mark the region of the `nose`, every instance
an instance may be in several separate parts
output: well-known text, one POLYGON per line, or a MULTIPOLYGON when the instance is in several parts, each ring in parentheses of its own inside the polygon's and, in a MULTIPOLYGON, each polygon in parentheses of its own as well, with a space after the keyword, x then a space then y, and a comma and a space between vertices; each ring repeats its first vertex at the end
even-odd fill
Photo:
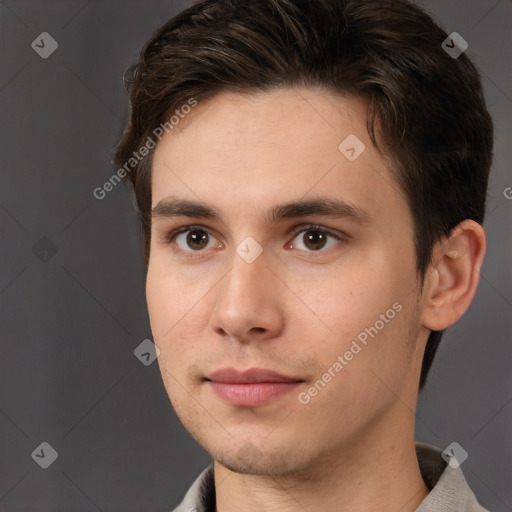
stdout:
POLYGON ((217 288, 217 295, 215 305, 210 318, 210 328, 219 336, 241 342, 268 339, 279 336, 284 326, 283 289, 283 285, 276 276, 277 272, 272 271, 269 267, 264 251, 250 264, 236 253, 232 257, 232 267, 217 288))

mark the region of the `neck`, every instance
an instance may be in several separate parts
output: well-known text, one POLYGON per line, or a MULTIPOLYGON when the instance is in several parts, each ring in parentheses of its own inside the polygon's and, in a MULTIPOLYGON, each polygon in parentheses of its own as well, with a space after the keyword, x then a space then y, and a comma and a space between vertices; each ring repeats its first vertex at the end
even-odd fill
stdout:
POLYGON ((382 429, 382 424, 372 432, 346 443, 335 452, 319 457, 306 468, 282 476, 239 474, 214 461, 217 512, 262 512, 279 510, 283 512, 310 512, 330 510, 360 512, 377 509, 381 512, 414 512, 429 492, 423 480, 416 457, 413 425, 397 430, 395 421, 395 430, 382 429), (388 434, 376 437, 377 431, 388 434))

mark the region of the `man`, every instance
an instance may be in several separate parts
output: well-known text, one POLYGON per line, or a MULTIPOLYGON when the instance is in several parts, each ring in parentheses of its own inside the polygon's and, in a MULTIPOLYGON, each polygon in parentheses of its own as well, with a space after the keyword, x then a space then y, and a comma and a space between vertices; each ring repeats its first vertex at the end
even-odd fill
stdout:
POLYGON ((120 172, 132 182, 143 229, 148 309, 164 385, 181 422, 214 461, 197 479, 175 511, 456 511, 483 511, 465 481, 456 456, 414 440, 414 423, 418 392, 423 387, 442 332, 461 317, 474 298, 486 245, 482 225, 494 133, 476 68, 458 45, 419 8, 404 1, 298 0, 204 0, 194 4, 164 25, 147 43, 134 70, 131 88, 131 118, 114 158, 120 172))

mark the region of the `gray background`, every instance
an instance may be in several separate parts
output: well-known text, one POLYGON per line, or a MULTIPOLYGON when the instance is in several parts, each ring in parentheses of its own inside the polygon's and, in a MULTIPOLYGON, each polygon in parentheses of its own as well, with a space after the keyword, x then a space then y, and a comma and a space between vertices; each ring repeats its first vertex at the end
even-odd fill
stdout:
MULTIPOLYGON (((156 363, 145 367, 132 353, 142 341, 151 337, 144 295, 144 271, 139 227, 132 205, 132 194, 127 184, 118 185, 103 201, 94 198, 92 192, 113 174, 110 161, 128 112, 122 74, 154 30, 186 5, 181 1, 6 1, 0 3, 0 102, 1 108, 0 265, 0 511, 170 511, 209 459, 182 427, 167 398, 156 363), (47 469, 40 468, 30 455, 45 440, 58 452, 58 459, 47 469), (30 46, 44 30, 59 42, 57 51, 44 60, 30 46)), ((481 504, 494 511, 512 511, 512 499, 511 272, 511 200, 505 199, 504 190, 512 185, 510 148, 512 111, 511 50, 512 3, 508 0, 421 1, 449 32, 458 31, 469 43, 468 52, 480 68, 496 130, 496 156, 491 178, 486 226, 489 247, 475 301, 461 321, 448 331, 435 362, 428 386, 421 396, 417 417, 417 438, 444 448, 455 440, 470 454, 461 467, 481 504)))

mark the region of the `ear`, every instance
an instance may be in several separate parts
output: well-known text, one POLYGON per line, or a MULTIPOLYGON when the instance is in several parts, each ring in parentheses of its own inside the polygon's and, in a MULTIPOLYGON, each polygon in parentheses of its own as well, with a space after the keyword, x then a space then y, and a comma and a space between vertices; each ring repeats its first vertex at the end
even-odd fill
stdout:
POLYGON ((484 229, 481 225, 471 220, 464 220, 453 229, 449 237, 437 243, 433 251, 433 263, 426 272, 424 289, 422 295, 423 304, 422 319, 422 325, 431 330, 442 330, 452 325, 462 316, 469 306, 476 292, 486 248, 486 241, 484 229))

